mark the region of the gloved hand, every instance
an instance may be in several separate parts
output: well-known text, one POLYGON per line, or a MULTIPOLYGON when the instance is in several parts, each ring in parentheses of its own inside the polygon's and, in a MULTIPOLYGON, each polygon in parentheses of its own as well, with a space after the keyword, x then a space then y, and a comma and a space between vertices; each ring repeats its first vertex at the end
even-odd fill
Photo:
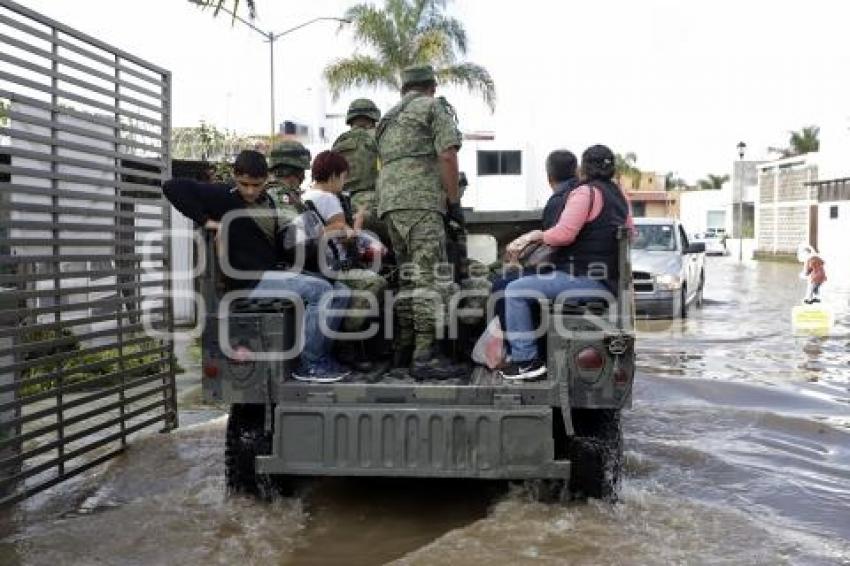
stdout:
POLYGON ((455 222, 461 226, 461 227, 465 227, 465 222, 464 213, 462 208, 459 202, 449 202, 447 208, 447 218, 455 222))

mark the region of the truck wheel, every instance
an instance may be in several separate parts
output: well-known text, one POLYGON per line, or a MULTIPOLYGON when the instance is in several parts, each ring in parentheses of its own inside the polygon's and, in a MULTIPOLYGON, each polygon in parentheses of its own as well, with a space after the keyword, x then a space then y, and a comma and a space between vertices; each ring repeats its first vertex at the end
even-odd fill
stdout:
POLYGON ((571 465, 569 488, 571 495, 576 498, 597 498, 615 502, 622 473, 623 457, 623 444, 620 411, 616 409, 572 409, 573 424, 576 434, 568 439, 568 454, 571 465))
POLYGON ((568 492, 567 488, 566 481, 562 479, 558 479, 546 478, 548 479, 530 480, 526 481, 526 488, 530 494, 532 499, 540 503, 549 504, 565 501, 566 496, 568 492))
POLYGON ((271 435, 266 433, 264 429, 265 407, 261 405, 232 404, 226 430, 225 449, 225 476, 227 492, 231 494, 247 494, 266 500, 271 499, 275 492, 275 486, 270 475, 256 473, 255 459, 256 455, 270 455, 272 450, 271 435))

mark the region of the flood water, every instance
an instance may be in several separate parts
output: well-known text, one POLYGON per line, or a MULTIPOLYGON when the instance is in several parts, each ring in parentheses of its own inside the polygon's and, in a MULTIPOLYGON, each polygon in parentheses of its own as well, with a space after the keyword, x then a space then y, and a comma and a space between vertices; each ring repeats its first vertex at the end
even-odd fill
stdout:
POLYGON ((311 483, 300 496, 267 504, 224 496, 223 442, 225 418, 219 410, 194 405, 187 395, 180 431, 138 439, 126 454, 103 468, 34 497, 0 519, 0 565, 107 564, 410 564, 414 565, 621 564, 850 564, 850 313, 847 288, 831 282, 823 288, 838 321, 831 338, 794 337, 789 310, 803 295, 798 266, 709 258, 707 270, 706 305, 684 322, 640 322, 637 382, 633 409, 625 416, 627 471, 620 504, 543 505, 531 502, 521 488, 478 482, 327 479, 311 483))

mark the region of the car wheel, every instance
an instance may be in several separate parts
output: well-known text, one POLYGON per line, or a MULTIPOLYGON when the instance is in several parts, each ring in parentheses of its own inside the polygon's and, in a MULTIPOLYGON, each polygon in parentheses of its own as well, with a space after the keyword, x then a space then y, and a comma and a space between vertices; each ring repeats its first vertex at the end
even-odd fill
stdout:
POLYGON ((680 314, 683 319, 688 318, 687 287, 683 285, 681 293, 681 302, 680 314))

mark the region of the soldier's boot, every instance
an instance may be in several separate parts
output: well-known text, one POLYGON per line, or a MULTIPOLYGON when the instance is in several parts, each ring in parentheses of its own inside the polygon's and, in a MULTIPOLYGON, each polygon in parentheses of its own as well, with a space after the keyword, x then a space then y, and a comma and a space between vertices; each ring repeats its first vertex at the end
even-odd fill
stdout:
POLYGON ((469 373, 467 365, 457 364, 447 357, 440 353, 436 346, 432 346, 428 350, 417 352, 414 356, 410 368, 410 375, 415 379, 420 381, 433 380, 442 380, 456 378, 465 376, 469 373))
POLYGON ((392 366, 394 369, 399 368, 409 368, 413 360, 413 345, 408 346, 398 346, 394 349, 392 366))

